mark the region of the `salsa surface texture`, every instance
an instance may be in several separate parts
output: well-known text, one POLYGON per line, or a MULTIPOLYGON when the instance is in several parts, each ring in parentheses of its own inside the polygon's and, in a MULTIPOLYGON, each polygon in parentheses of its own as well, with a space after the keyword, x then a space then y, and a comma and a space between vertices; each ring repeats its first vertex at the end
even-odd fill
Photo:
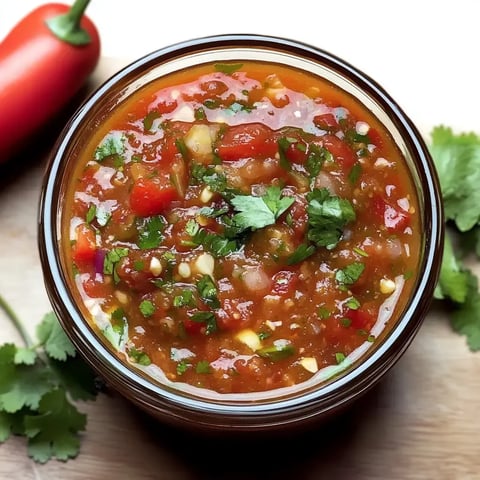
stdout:
POLYGON ((391 328, 412 292, 420 244, 419 209, 413 182, 403 157, 380 122, 355 99, 321 78, 285 66, 254 62, 203 65, 164 77, 130 96, 97 128, 80 155, 79 166, 70 184, 63 214, 64 248, 76 297, 98 334, 106 338, 121 358, 163 381, 226 393, 261 392, 296 385, 323 374, 325 379, 350 365, 391 328))

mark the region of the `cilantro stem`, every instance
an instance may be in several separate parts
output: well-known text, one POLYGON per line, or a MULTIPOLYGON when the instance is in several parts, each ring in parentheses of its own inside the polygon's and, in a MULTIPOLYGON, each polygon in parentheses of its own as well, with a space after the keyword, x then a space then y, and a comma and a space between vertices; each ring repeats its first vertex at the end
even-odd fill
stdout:
POLYGON ((0 294, 0 307, 5 313, 17 331, 20 335, 26 346, 26 347, 31 348, 34 346, 34 343, 28 332, 11 307, 4 298, 0 294))

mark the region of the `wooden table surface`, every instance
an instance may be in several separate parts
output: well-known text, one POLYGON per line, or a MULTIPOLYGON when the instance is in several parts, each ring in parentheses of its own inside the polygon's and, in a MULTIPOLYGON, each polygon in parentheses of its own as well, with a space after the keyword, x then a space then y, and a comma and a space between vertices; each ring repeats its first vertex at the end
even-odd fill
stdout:
MULTIPOLYGON (((81 454, 67 463, 51 461, 42 466, 27 458, 25 438, 13 437, 0 447, 0 480, 54 480, 241 479, 283 479, 408 480, 412 479, 467 480, 480 479, 480 355, 469 352, 464 339, 451 331, 446 314, 432 307, 418 335, 404 356, 379 385, 333 422, 306 434, 259 440, 254 437, 236 441, 205 440, 154 422, 114 392, 101 394, 94 403, 80 403, 79 408, 88 414, 87 430, 82 436, 81 454)), ((37 247, 37 212, 45 155, 31 153, 0 169, 0 291, 31 330, 51 308, 45 293, 37 247)), ((127 62, 104 57, 92 82, 97 84, 127 62)), ((4 315, 0 311, 0 342, 20 340, 4 315)))

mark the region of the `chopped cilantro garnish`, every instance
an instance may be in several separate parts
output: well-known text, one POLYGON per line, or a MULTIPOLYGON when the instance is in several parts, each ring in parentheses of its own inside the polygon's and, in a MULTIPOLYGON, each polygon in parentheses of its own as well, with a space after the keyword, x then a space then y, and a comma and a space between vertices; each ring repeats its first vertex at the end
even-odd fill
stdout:
POLYGON ((117 264, 122 258, 127 256, 129 252, 129 249, 125 247, 116 247, 106 253, 104 261, 103 269, 103 273, 107 275, 113 275, 114 281, 116 283, 118 283, 119 279, 116 269, 117 264))
POLYGON ((350 183, 350 184, 354 185, 358 180, 362 172, 362 168, 360 163, 356 162, 352 167, 348 175, 348 179, 350 183))
POLYGON ((291 144, 297 142, 297 139, 293 138, 285 137, 280 137, 277 142, 279 151, 279 164, 283 169, 287 171, 291 170, 291 165, 286 153, 289 148, 291 144))
POLYGON ((206 119, 206 117, 205 110, 202 108, 204 107, 200 107, 194 110, 194 118, 197 120, 202 120, 206 119))
POLYGON ((198 210, 198 214, 209 218, 216 218, 225 214, 228 213, 229 209, 228 207, 218 208, 207 207, 203 207, 198 210))
POLYGON ((196 373, 202 374, 206 374, 211 373, 211 369, 210 364, 208 361, 202 360, 203 361, 199 361, 196 366, 196 373))
POLYGON ((189 317, 193 322, 204 323, 206 327, 206 334, 209 335, 213 333, 217 330, 217 325, 216 318, 214 313, 210 311, 199 311, 190 315, 189 317))
MULTIPOLYGON (((239 247, 236 240, 227 238, 219 234, 212 233, 202 228, 195 229, 194 231, 193 227, 189 228, 191 232, 195 232, 191 239, 189 245, 194 246, 202 245, 206 251, 208 251, 216 257, 223 257, 238 250, 239 247)), ((199 225, 196 222, 192 221, 197 225, 199 225)))
POLYGON ((335 353, 335 357, 337 364, 338 364, 342 363, 345 359, 346 358, 344 354, 340 352, 336 352, 338 353, 335 353))
POLYGON ((113 156, 120 156, 124 154, 125 150, 125 145, 126 137, 120 132, 112 132, 107 135, 96 149, 94 155, 95 160, 98 162, 102 162, 106 158, 113 156))
POLYGON ((161 216, 155 216, 137 220, 138 224, 138 245, 140 249, 152 249, 158 247, 163 240, 163 231, 165 227, 165 219, 161 216))
POLYGON ((147 366, 151 364, 151 360, 149 356, 144 352, 134 347, 131 347, 128 351, 128 355, 132 361, 133 361, 138 364, 143 366, 147 366))
POLYGON ((181 361, 177 363, 176 370, 177 375, 181 376, 182 375, 186 372, 191 365, 184 360, 181 360, 181 361))
POLYGON ((330 160, 332 157, 331 153, 326 149, 318 146, 312 143, 309 148, 309 154, 305 166, 310 178, 314 179, 320 172, 323 165, 325 161, 330 160))
POLYGON ((208 275, 203 275, 197 283, 197 290, 200 297, 205 304, 213 309, 217 309, 221 306, 217 296, 218 291, 214 283, 212 278, 208 275))
POLYGON ((215 70, 219 72, 221 72, 225 74, 230 75, 243 67, 243 63, 225 64, 227 63, 218 63, 214 65, 215 70))
POLYGON ((193 163, 191 167, 191 178, 196 181, 204 184, 208 186, 213 192, 217 192, 222 193, 227 189, 227 183, 226 176, 222 173, 217 172, 214 167, 205 167, 204 165, 193 163))
POLYGON ((311 256, 315 251, 315 247, 312 245, 308 245, 304 243, 299 245, 296 249, 287 259, 287 264, 292 265, 300 262, 311 256))
POLYGON ((95 204, 91 204, 87 212, 86 217, 86 221, 89 225, 95 218, 96 214, 96 208, 95 204))
POLYGON ((337 270, 335 274, 335 278, 340 284, 349 285, 354 284, 358 279, 366 267, 363 263, 359 262, 354 262, 341 269, 337 270))
POLYGON ((139 309, 140 311, 144 317, 149 317, 153 315, 155 311, 155 307, 151 300, 143 300, 139 305, 139 309))
POLYGON ((320 306, 317 312, 318 316, 322 319, 328 319, 331 315, 331 313, 329 309, 323 306, 320 306))
POLYGON ((188 161, 189 159, 189 152, 187 147, 183 139, 176 139, 175 142, 177 149, 182 156, 184 160, 188 161))
POLYGON ((143 271, 145 267, 145 262, 141 260, 135 260, 133 263, 133 267, 135 271, 143 271))
POLYGON ((345 317, 341 319, 340 318, 340 323, 343 327, 347 328, 350 327, 352 322, 350 318, 345 317))
POLYGON ((98 208, 95 204, 91 204, 87 212, 86 217, 86 222, 89 224, 93 222, 96 219, 98 225, 101 227, 105 226, 111 218, 111 213, 107 211, 104 207, 100 206, 98 208))
POLYGON ((268 359, 272 361, 279 361, 292 355, 295 353, 295 349, 293 345, 289 341, 281 339, 282 340, 277 340, 270 346, 262 348, 256 351, 257 354, 262 357, 268 359))
POLYGON ((359 301, 354 297, 350 297, 345 303, 345 305, 349 308, 353 310, 357 310, 360 306, 361 305, 359 301))
POLYGON ((234 195, 230 202, 238 213, 234 215, 233 220, 234 224, 242 230, 251 229, 255 230, 275 223, 279 216, 289 209, 294 202, 294 197, 282 196, 280 187, 276 186, 271 186, 266 189, 265 194, 259 197, 248 195, 234 195))
POLYGON ((186 288, 179 293, 181 294, 176 295, 173 300, 173 306, 178 308, 183 307, 189 306, 192 307, 196 305, 195 298, 193 292, 193 290, 186 288))
POLYGON ((343 199, 329 193, 328 189, 324 188, 318 189, 316 188, 307 194, 308 203, 307 208, 309 229, 308 227, 308 238, 318 246, 324 246, 329 250, 335 248, 341 238, 345 225, 355 220, 356 216, 352 205, 347 199, 343 199))
POLYGON ((271 332, 263 331, 262 331, 258 333, 258 337, 260 341, 262 341, 268 338, 272 335, 271 332))
POLYGON ((368 257, 369 256, 368 253, 361 249, 357 247, 355 247, 354 246, 353 251, 359 255, 364 257, 368 257))
POLYGON ((154 120, 160 117, 160 113, 156 110, 152 110, 147 113, 147 114, 143 121, 143 125, 144 129, 146 132, 150 131, 153 125, 154 120))

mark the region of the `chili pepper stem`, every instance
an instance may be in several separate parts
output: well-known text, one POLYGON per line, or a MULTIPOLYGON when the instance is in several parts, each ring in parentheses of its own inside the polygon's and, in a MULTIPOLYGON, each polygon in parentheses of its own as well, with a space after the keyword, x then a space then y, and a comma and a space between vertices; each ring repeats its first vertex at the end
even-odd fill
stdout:
POLYGON ((0 294, 0 309, 2 309, 9 319, 17 331, 20 335, 25 344, 28 348, 32 348, 34 345, 34 343, 28 332, 22 323, 13 310, 4 298, 0 294))
POLYGON ((66 13, 46 20, 46 25, 55 36, 64 42, 69 43, 75 46, 82 46, 90 43, 91 41, 90 34, 79 26, 84 12, 91 0, 75 0, 69 11, 66 13))

